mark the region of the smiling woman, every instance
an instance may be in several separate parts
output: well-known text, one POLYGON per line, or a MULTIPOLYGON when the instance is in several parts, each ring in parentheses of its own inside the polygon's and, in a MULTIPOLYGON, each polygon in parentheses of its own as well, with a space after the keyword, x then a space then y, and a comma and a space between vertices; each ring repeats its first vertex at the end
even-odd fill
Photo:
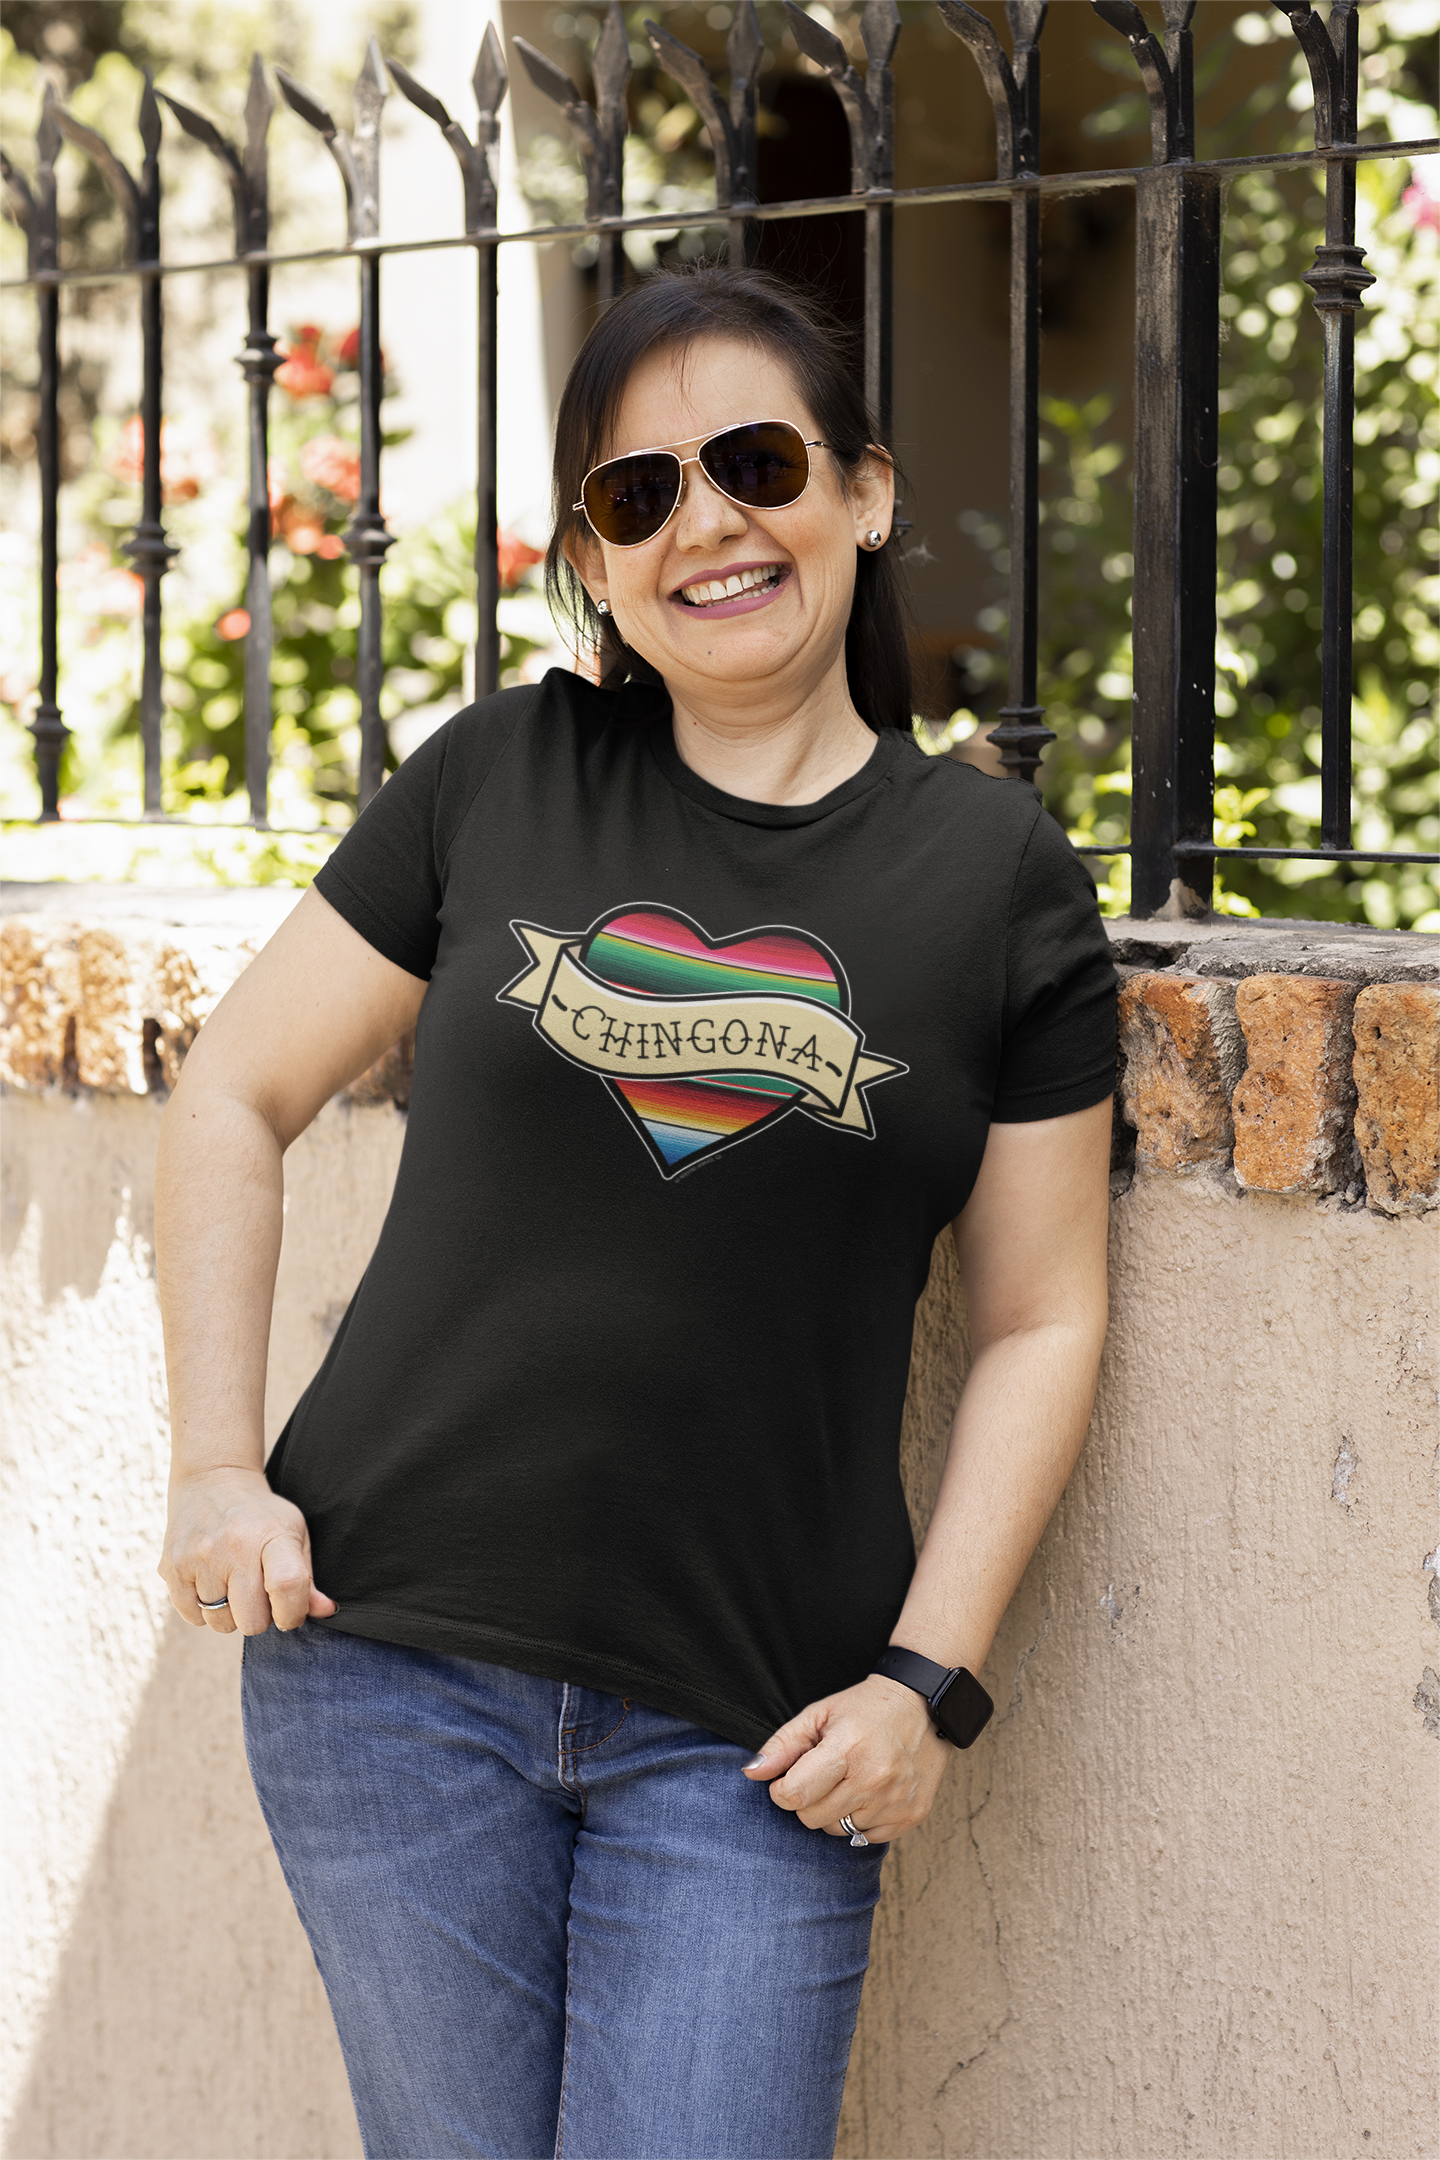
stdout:
MULTIPOLYGON (((602 319, 575 363, 556 416, 555 531, 546 559, 546 587, 585 645, 598 649, 604 682, 644 679, 648 663, 670 683, 666 665, 646 648, 638 586, 647 575, 667 582, 662 598, 682 604, 718 578, 768 572, 776 588, 790 583, 796 546, 808 550, 822 531, 828 544, 823 638, 818 560, 810 594, 791 591, 805 623, 806 674, 823 644, 832 681, 839 662, 850 708, 871 728, 912 726, 911 670, 898 563, 887 546, 898 472, 892 454, 875 442, 847 333, 815 303, 762 271, 732 272, 703 267, 688 274, 653 278, 602 319), (595 517, 601 477, 661 445, 664 455, 660 500, 670 519, 638 541, 595 517), (747 445, 726 442, 738 425, 773 428, 770 469, 746 489, 747 445), (608 566, 619 541, 644 558, 612 594, 608 566), (667 415, 680 415, 695 432, 682 439, 661 432, 667 415), (647 542, 663 532, 663 565, 647 542), (838 619, 840 651, 829 650, 838 619)), ((776 685, 781 703, 795 685, 776 685)))
POLYGON ((608 312, 578 359, 559 412, 550 588, 600 655, 599 683, 560 671, 457 714, 390 779, 193 1046, 166 1115, 156 1215, 176 1446, 165 1578, 192 1624, 245 1632, 246 1737, 258 1793, 330 1994, 369 2154, 747 2159, 831 2153, 885 1849, 928 1817, 953 1749, 974 1743, 991 1710, 977 1673, 1081 1445, 1102 1339, 1115 980, 1090 878, 1031 790, 916 749, 891 529, 895 465, 867 418, 842 337, 814 308, 762 274, 707 269, 638 287, 608 312), (382 1238, 323 1365, 262 1468, 264 1346, 281 1222, 281 1154, 331 1094, 417 1025, 406 1147, 382 1238), (947 1223, 964 1271, 974 1354, 937 1507, 917 1561, 899 1475, 898 1443, 916 1301, 947 1223))

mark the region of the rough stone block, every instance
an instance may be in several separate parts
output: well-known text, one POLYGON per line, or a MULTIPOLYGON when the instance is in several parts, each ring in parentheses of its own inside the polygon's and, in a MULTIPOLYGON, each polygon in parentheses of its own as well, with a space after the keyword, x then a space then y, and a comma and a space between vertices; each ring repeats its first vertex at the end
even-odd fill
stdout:
POLYGON ((153 938, 145 932, 118 925, 80 928, 77 943, 81 998, 76 1021, 76 1077, 81 1085, 105 1093, 147 1093, 142 1029, 150 1000, 146 997, 154 962, 153 938))
POLYGON ((1136 974, 1123 984, 1120 995, 1120 1038, 1125 1061, 1122 1089, 1123 1116, 1136 1128, 1136 1162, 1153 1170, 1183 1171, 1227 1160, 1233 1141, 1230 1096, 1244 1063, 1244 1047, 1235 1016, 1235 985, 1222 981, 1159 972, 1136 974))
POLYGON ((56 923, 43 916, 15 916, 0 926, 0 996, 3 1000, 4 1023, 0 1033, 0 1075, 8 1086, 42 1090, 74 1079, 76 1021, 81 997, 76 931, 71 924, 56 923))
MULTIPOLYGON (((5 1015, 0 1030, 0 1081, 28 1092, 60 1085, 113 1095, 163 1094, 175 1086, 185 1055, 207 1017, 260 948, 270 925, 197 927, 176 933, 150 919, 67 920, 48 914, 10 917, 0 928, 0 987, 5 1015)), ((413 1057, 413 1034, 402 1039, 344 1092, 354 1103, 408 1105, 413 1057)))
POLYGON ((1248 1051, 1248 1066, 1234 1093, 1235 1176, 1244 1187, 1276 1193, 1326 1193, 1340 1190, 1359 1177, 1352 1122, 1355 1103, 1352 1018, 1358 987, 1351 981, 1286 975, 1255 975, 1238 985, 1235 1009, 1248 1051))
POLYGON ((1357 996, 1354 1012, 1355 1135, 1366 1176, 1370 1204, 1387 1214, 1421 1213, 1440 1202, 1440 988, 1414 983, 1392 983, 1367 987, 1357 996))

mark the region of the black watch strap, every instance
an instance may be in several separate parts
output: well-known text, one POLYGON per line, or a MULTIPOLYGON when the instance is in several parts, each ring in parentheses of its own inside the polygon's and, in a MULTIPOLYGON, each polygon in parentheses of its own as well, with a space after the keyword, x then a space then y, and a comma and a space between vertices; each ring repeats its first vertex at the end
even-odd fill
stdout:
POLYGON ((948 1668, 905 1648, 890 1645, 876 1661, 874 1671, 916 1691, 926 1699, 939 1732, 957 1746, 964 1749, 972 1745, 993 1713, 993 1702, 985 1689, 966 1668, 948 1668))

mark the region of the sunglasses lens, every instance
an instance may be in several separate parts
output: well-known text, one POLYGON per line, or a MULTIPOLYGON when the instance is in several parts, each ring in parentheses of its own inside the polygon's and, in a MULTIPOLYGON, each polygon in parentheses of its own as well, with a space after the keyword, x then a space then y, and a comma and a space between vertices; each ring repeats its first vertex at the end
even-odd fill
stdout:
POLYGON ((789 506, 803 494, 809 475, 808 449, 799 431, 785 423, 771 422, 740 426, 719 434, 703 446, 699 457, 706 474, 724 494, 745 506, 764 509, 789 506))
POLYGON ((659 531, 675 507, 680 491, 681 469, 679 458, 668 452, 650 452, 616 459, 592 472, 584 483, 583 500, 588 521, 603 540, 620 547, 639 545, 659 531))

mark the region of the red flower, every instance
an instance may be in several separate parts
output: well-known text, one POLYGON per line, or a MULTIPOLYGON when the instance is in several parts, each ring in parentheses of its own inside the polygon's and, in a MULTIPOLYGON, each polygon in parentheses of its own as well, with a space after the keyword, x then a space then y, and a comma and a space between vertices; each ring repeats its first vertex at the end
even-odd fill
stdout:
POLYGON ((303 507, 288 497, 272 521, 277 536, 283 538, 292 553, 299 555, 317 553, 326 536, 325 527, 318 513, 303 507))
POLYGON ((217 621, 215 626, 217 637, 227 642, 243 639, 251 628, 251 619, 247 610, 238 607, 225 612, 217 621))
MULTIPOLYGON (((276 372, 274 380, 294 398, 328 394, 333 384, 333 371, 320 361, 318 355, 319 330, 314 330, 313 337, 299 336, 282 366, 276 372)), ((308 332, 315 326, 304 326, 308 332)))
POLYGON ((543 552, 530 546, 517 536, 501 531, 497 531, 497 558, 499 583, 502 590, 511 590, 517 587, 526 568, 543 560, 543 552))
POLYGON ((314 437, 301 448, 299 459, 302 472, 307 479, 342 501, 355 502, 360 493, 360 457, 354 449, 336 435, 314 437))
MULTIPOLYGON (((341 366, 358 368, 360 359, 360 331, 357 325, 342 340, 337 350, 337 357, 341 366)), ((382 348, 380 359, 382 377, 388 370, 388 363, 382 348)))

